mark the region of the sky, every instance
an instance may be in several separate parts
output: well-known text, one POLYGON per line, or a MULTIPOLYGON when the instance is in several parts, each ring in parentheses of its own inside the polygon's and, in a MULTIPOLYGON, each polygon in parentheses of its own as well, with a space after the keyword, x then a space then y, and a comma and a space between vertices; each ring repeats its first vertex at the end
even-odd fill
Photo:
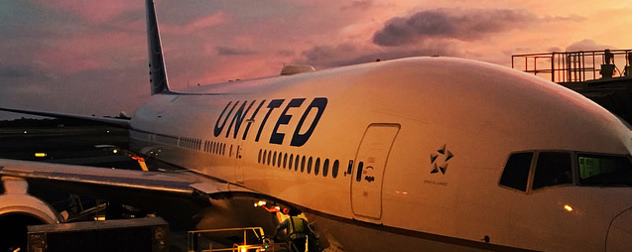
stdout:
MULTIPOLYGON (((632 48, 632 0, 520 0, 456 0, 448 1, 426 0, 358 0, 354 1, 326 0, 155 0, 170 85, 175 91, 189 86, 276 75, 285 64, 311 64, 318 69, 404 57, 437 55, 473 59, 511 67, 511 55, 515 54, 632 48)), ((97 1, 73 0, 17 0, 0 2, 0 106, 88 115, 117 115, 122 111, 131 114, 149 95, 145 9, 143 0, 119 0, 97 1)), ((11 115, 0 113, 0 119, 11 115)))

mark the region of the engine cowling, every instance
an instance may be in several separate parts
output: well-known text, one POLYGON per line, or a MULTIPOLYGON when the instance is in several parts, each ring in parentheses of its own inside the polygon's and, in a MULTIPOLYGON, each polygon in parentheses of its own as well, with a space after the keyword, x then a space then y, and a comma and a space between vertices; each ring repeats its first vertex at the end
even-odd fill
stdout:
POLYGON ((22 251, 26 251, 27 227, 30 225, 47 224, 59 223, 61 219, 59 215, 53 208, 43 201, 28 194, 28 183, 23 179, 12 177, 2 177, 1 181, 4 187, 4 194, 0 195, 0 238, 0 251, 13 251, 20 247, 22 251))

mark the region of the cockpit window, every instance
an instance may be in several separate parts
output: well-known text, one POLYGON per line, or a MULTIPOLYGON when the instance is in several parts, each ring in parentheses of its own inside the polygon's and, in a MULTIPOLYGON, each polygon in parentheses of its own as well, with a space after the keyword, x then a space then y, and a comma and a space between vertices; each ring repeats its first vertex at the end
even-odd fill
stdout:
POLYGON ((580 184, 583 185, 611 186, 624 185, 632 186, 632 166, 628 157, 622 156, 589 155, 588 155, 579 154, 578 157, 580 184))
POLYGON ((536 166, 533 184, 533 190, 544 187, 565 184, 572 184, 572 176, 571 153, 567 152, 541 152, 538 156, 537 166, 536 166))
POLYGON ((508 159, 501 176, 499 183, 500 186, 513 188, 524 192, 537 190, 546 187, 568 184, 572 184, 580 186, 599 186, 603 187, 614 186, 632 186, 632 157, 630 156, 604 154, 584 153, 569 151, 532 151, 530 152, 522 152, 512 153, 508 159))
POLYGON ((508 160, 500 180, 499 184, 523 191, 526 191, 529 174, 533 153, 531 152, 527 152, 523 153, 515 153, 510 156, 508 160))

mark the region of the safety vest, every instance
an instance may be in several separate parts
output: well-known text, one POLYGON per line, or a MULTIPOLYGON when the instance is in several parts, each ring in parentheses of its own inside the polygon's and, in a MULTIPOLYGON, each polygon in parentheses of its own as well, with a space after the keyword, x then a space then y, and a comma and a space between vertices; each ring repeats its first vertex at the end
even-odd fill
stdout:
POLYGON ((294 239, 305 238, 306 236, 305 225, 305 221, 303 218, 296 216, 291 216, 289 219, 288 232, 290 239, 294 239))

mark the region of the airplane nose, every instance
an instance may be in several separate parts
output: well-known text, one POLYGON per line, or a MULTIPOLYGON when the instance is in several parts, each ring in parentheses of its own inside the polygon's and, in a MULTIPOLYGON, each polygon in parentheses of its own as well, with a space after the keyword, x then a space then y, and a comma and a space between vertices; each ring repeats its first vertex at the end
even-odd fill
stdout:
POLYGON ((607 252, 632 251, 632 208, 629 208, 615 216, 611 222, 606 238, 606 246, 605 251, 607 252))

